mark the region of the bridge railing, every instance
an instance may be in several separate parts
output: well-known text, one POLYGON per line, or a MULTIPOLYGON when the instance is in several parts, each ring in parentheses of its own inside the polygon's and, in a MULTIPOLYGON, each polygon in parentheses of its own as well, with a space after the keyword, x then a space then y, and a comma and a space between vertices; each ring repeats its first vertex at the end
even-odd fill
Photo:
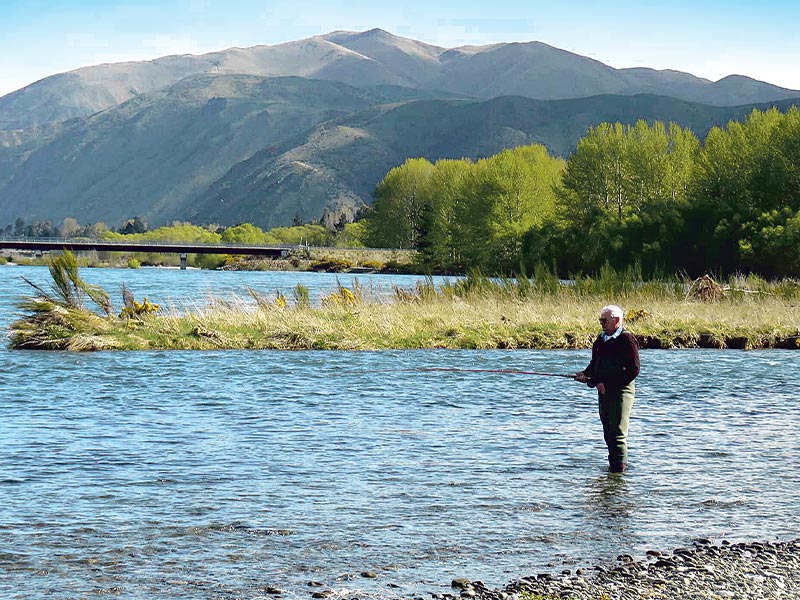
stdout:
POLYGON ((108 245, 181 247, 186 246, 206 246, 214 248, 239 248, 243 247, 256 248, 264 248, 264 247, 285 249, 289 250, 298 247, 296 244, 258 244, 243 242, 216 242, 212 243, 200 241, 147 240, 109 239, 81 237, 42 237, 20 236, 0 236, 0 243, 7 244, 21 243, 48 244, 54 245, 59 244, 91 244, 99 246, 108 245))

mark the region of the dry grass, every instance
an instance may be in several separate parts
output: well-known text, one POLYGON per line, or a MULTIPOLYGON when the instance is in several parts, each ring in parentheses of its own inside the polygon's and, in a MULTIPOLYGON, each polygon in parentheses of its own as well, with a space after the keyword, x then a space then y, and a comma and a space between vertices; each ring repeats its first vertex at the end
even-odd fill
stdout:
POLYGON ((597 280, 580 280, 569 286, 550 281, 492 281, 477 276, 436 290, 431 282, 417 284, 415 289, 396 291, 393 301, 382 300, 360 287, 340 288, 316 306, 283 297, 210 298, 202 305, 129 319, 93 315, 69 320, 53 317, 60 327, 40 332, 49 312, 40 310, 12 325, 12 346, 87 350, 110 349, 329 349, 362 350, 424 348, 589 348, 598 331, 597 317, 601 306, 612 303, 622 305, 628 316, 627 326, 646 348, 708 347, 719 348, 800 348, 800 286, 795 281, 769 285, 758 281, 730 281, 724 295, 714 302, 687 299, 688 281, 630 285, 618 277, 609 285, 597 280), (15 343, 22 339, 47 341, 38 345, 15 343))

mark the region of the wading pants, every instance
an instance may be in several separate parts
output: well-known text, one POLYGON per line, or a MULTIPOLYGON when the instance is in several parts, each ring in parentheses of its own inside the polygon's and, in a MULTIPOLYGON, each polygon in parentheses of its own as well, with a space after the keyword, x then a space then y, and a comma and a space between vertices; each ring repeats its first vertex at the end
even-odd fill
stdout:
POLYGON ((599 408, 599 414, 603 427, 604 437, 608 450, 609 465, 611 470, 622 470, 627 464, 627 437, 631 410, 634 402, 635 382, 631 382, 621 390, 609 392, 603 395, 598 394, 599 408))

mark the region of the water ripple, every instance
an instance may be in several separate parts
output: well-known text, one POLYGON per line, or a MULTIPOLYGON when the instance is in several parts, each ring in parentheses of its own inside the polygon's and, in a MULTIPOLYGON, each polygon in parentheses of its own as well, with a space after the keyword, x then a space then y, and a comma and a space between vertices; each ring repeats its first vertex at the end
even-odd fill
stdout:
MULTIPOLYGON (((800 502, 800 385, 795 378, 797 354, 790 351, 645 351, 631 430, 631 471, 624 477, 608 476, 593 392, 568 380, 420 370, 427 367, 511 369, 574 372, 589 361, 584 351, 262 352, 39 353, 2 351, 5 370, 0 379, 0 597, 11 597, 23 590, 28 598, 81 597, 105 593, 137 598, 256 597, 266 584, 307 596, 309 579, 335 587, 358 585, 377 594, 441 592, 453 576, 467 576, 494 584, 560 566, 612 561, 616 555, 685 545, 698 536, 738 539, 798 537, 794 514, 800 502), (379 574, 375 581, 357 577, 367 569, 379 574)), ((0 268, 0 303, 7 302, 10 285, 0 268)))

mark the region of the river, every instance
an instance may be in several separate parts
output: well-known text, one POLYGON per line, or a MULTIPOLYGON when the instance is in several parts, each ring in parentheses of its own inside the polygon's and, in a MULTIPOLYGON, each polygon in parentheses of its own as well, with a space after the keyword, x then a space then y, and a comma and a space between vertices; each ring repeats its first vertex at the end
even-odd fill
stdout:
MULTIPOLYGON (((629 473, 609 476, 593 391, 568 379, 486 373, 421 371, 426 367, 515 369, 570 373, 587 365, 588 351, 475 351, 293 352, 261 351, 64 353, 8 350, 1 348, 0 361, 0 598, 80 598, 102 594, 138 599, 265 598, 271 586, 302 599, 323 588, 354 596, 396 597, 448 591, 451 578, 465 577, 498 586, 522 576, 615 562, 616 555, 688 545, 699 536, 716 540, 795 539, 800 495, 800 391, 797 351, 644 351, 631 428, 629 473)), ((88 269, 81 276, 110 290, 119 307, 119 287, 124 281, 137 297, 177 307, 193 306, 209 294, 247 296, 247 286, 268 294, 304 283, 316 298, 336 287, 337 277, 324 274, 88 269)), ((14 303, 28 291, 20 275, 49 286, 45 268, 4 266, 0 268, 0 326, 5 330, 18 312, 14 303)), ((415 277, 359 276, 360 285, 379 291, 413 284, 415 277)))

